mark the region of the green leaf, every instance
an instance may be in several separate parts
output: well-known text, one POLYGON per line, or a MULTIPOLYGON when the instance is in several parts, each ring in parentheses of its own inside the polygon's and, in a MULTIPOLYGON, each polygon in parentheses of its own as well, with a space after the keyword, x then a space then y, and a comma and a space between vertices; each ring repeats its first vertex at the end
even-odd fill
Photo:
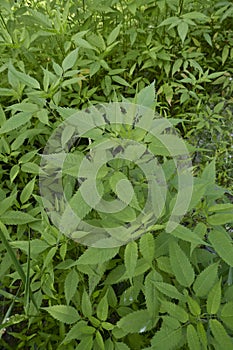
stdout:
POLYGON ((223 213, 219 214, 215 214, 208 217, 208 223, 211 225, 215 226, 224 225, 224 224, 233 222, 233 213, 223 213))
POLYGON ((229 234, 222 228, 216 229, 218 228, 214 229, 209 233, 208 238, 213 247, 213 248, 222 259, 229 265, 233 267, 233 247, 232 240, 229 234))
POLYGON ((47 311, 52 317, 63 323, 70 324, 72 324, 76 322, 80 319, 80 317, 76 309, 73 307, 65 305, 55 305, 53 306, 47 307, 43 307, 42 309, 47 311))
POLYGON ((229 46, 227 45, 225 45, 222 51, 222 65, 224 65, 224 64, 227 59, 229 55, 230 49, 229 51, 229 46))
POLYGON ((19 172, 20 168, 18 164, 17 164, 13 166, 10 171, 10 180, 12 184, 14 180, 17 176, 19 172))
POLYGON ((20 112, 16 114, 9 119, 7 119, 0 129, 0 134, 8 133, 13 130, 16 129, 25 124, 31 119, 32 115, 31 113, 20 112))
POLYGON ((85 317, 90 318, 93 312, 92 310, 92 306, 89 295, 87 293, 85 289, 84 289, 82 297, 82 304, 81 302, 82 313, 83 313, 85 317))
POLYGON ((136 96, 136 102, 139 106, 140 105, 150 108, 153 108, 153 106, 155 102, 155 83, 153 83, 148 86, 142 89, 136 96))
POLYGON ((41 170, 38 164, 31 162, 26 162, 28 163, 24 163, 21 167, 21 169, 23 172, 35 174, 39 174, 41 170))
POLYGON ((164 317, 164 320, 169 320, 168 324, 167 325, 164 321, 159 331, 157 331, 151 341, 152 347, 153 350, 170 350, 177 349, 177 347, 179 343, 182 339, 182 331, 180 323, 175 319, 170 318, 172 317, 164 317))
POLYGON ((64 285, 64 288, 65 296, 67 304, 69 304, 71 299, 72 299, 76 292, 79 281, 79 276, 75 269, 73 268, 68 274, 66 277, 64 285))
MULTIPOLYGON (((48 247, 49 249, 49 244, 46 242, 42 240, 36 239, 32 239, 34 240, 30 240, 30 250, 31 256, 35 256, 41 253, 47 249, 48 247)), ((28 245, 29 247, 28 241, 13 241, 15 242, 10 242, 11 246, 12 246, 23 251, 24 253, 28 255, 28 245)))
POLYGON ((117 323, 117 327, 121 328, 124 332, 125 334, 134 333, 141 333, 146 332, 146 331, 151 329, 153 325, 150 314, 147 310, 140 310, 129 313, 128 315, 127 315, 121 318, 117 323))
POLYGON ((180 306, 174 303, 167 301, 162 301, 161 306, 161 310, 159 311, 163 313, 166 312, 171 316, 177 319, 182 323, 184 323, 188 321, 189 317, 187 312, 180 306))
POLYGON ((10 258, 15 267, 15 268, 24 284, 26 284, 26 276, 24 271, 18 260, 15 255, 14 251, 8 241, 8 234, 9 236, 7 229, 4 224, 0 221, 0 237, 2 242, 5 247, 10 258))
POLYGON ((76 45, 82 48, 87 49, 96 50, 94 51, 98 50, 84 39, 76 35, 74 35, 73 38, 72 38, 76 45))
POLYGON ((12 191, 12 194, 8 197, 7 197, 2 200, 1 199, 0 214, 1 215, 9 209, 13 204, 16 200, 17 194, 17 192, 13 193, 12 191))
POLYGON ((130 87, 130 84, 125 80, 119 76, 115 75, 117 76, 112 76, 112 80, 116 82, 121 85, 125 86, 130 87))
POLYGON ((146 306, 148 311, 153 319, 155 319, 156 316, 158 316, 160 302, 159 301, 158 294, 159 294, 157 289, 155 287, 156 276, 154 271, 152 271, 146 276, 144 286, 145 284, 145 288, 144 295, 145 293, 146 306))
POLYGON ((4 224, 9 225, 21 225, 33 222, 39 220, 28 214, 24 212, 10 210, 1 215, 1 220, 4 224))
POLYGON ((205 242, 196 234, 192 231, 186 227, 181 225, 178 225, 175 229, 175 230, 171 232, 172 235, 185 241, 198 245, 206 245, 206 242, 205 242))
POLYGON ((216 319, 210 319, 209 323, 211 331, 215 339, 219 346, 219 349, 225 350, 228 349, 232 349, 233 344, 231 339, 229 335, 227 333, 225 329, 221 323, 216 319))
POLYGON ((221 278, 214 286, 210 291, 207 298, 207 312, 210 314, 216 314, 218 311, 220 306, 221 300, 221 278))
POLYGON ((145 233, 140 239, 139 245, 140 251, 145 260, 150 264, 153 262, 155 253, 155 244, 153 235, 150 233, 145 233))
POLYGON ((177 27, 179 37, 181 38, 182 44, 183 44, 187 35, 189 27, 187 23, 183 21, 179 23, 177 27))
POLYGON ((103 350, 105 350, 104 342, 102 336, 98 330, 96 333, 95 339, 97 346, 98 344, 98 349, 103 350))
POLYGON ((64 72, 65 72, 74 66, 75 63, 78 57, 79 48, 76 48, 76 49, 70 52, 64 59, 62 63, 62 67, 64 72))
POLYGON ((136 242, 134 241, 132 241, 126 245, 124 256, 124 261, 128 277, 132 284, 132 278, 134 277, 135 269, 137 264, 138 254, 138 247, 136 242))
POLYGON ((197 277, 193 285, 193 289, 197 297, 203 297, 207 296, 207 295, 213 286, 216 282, 218 275, 218 263, 213 263, 215 264, 212 264, 202 271, 197 277))
MULTIPOLYGON (((71 140, 71 138, 73 135, 75 131, 75 127, 74 127, 71 125, 67 125, 62 132, 61 140, 62 146, 64 149, 67 144, 67 142, 71 140)), ((76 174, 78 174, 77 172, 76 174)))
POLYGON ((193 268, 191 265, 189 260, 183 251, 180 247, 175 241, 171 241, 169 245, 170 262, 172 267, 172 269, 178 282, 182 285, 186 287, 190 287, 190 286, 193 282, 195 277, 193 268))
POLYGON ((220 212, 224 211, 233 210, 233 204, 229 203, 225 203, 221 204, 216 204, 209 207, 208 210, 210 212, 217 212, 221 211, 220 212))
POLYGON ((86 327, 88 327, 85 321, 81 320, 82 321, 78 321, 76 324, 72 326, 66 335, 64 340, 63 340, 62 344, 68 344, 71 340, 76 339, 81 339, 83 334, 82 335, 82 330, 86 327))
POLYGON ((184 298, 183 294, 180 293, 176 288, 176 287, 168 283, 162 282, 155 282, 155 287, 163 294, 171 298, 174 298, 182 301, 184 298))
POLYGON ((20 195, 20 200, 22 204, 28 201, 30 198, 33 192, 35 184, 35 177, 30 181, 29 181, 25 187, 23 189, 20 195))
POLYGON ((123 25, 119 24, 118 26, 114 28, 110 34, 108 35, 107 40, 107 44, 108 46, 112 44, 117 38, 120 32, 121 26, 123 25))
POLYGON ((91 265, 102 264, 107 261, 111 259, 118 253, 119 249, 119 247, 113 248, 99 248, 89 247, 78 260, 78 264, 83 265, 91 265))
POLYGON ((190 350, 201 350, 201 346, 198 335, 196 330, 192 324, 189 324, 187 327, 187 342, 190 350))
POLYGON ((180 21, 180 19, 178 17, 174 16, 172 17, 170 17, 166 19, 159 24, 159 28, 161 26, 168 25, 172 25, 170 24, 174 25, 178 24, 180 21))
POLYGON ((187 296, 187 301, 190 312, 195 316, 199 316, 201 314, 201 310, 200 306, 197 301, 189 296, 187 296))
POLYGON ((81 340, 81 341, 75 349, 76 350, 93 350, 93 338, 92 336, 88 336, 81 340))
POLYGON ((216 172, 215 163, 215 159, 208 164, 206 166, 201 176, 201 179, 205 180, 207 184, 215 184, 216 172))
POLYGON ((203 324, 202 321, 197 323, 197 332, 201 343, 204 349, 207 350, 207 345, 208 341, 207 338, 206 329, 205 329, 203 324))
POLYGON ((38 81, 35 79, 24 73, 17 71, 11 63, 9 65, 9 70, 11 74, 19 80, 19 81, 27 86, 37 89, 40 89, 40 85, 38 81))
POLYGON ((222 321, 223 321, 226 326, 232 330, 233 330, 233 301, 229 301, 231 302, 226 303, 223 307, 221 311, 220 317, 222 321))
POLYGON ((105 295, 100 301, 97 306, 97 308, 96 310, 98 319, 100 319, 102 321, 106 321, 108 316, 108 303, 107 294, 105 294, 105 295))

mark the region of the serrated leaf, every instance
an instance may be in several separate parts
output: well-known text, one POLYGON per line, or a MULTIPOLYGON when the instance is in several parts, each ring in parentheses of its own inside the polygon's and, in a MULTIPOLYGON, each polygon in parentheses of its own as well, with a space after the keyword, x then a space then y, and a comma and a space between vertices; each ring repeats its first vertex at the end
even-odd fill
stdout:
POLYGON ((192 324, 189 324, 187 327, 187 342, 190 350, 201 350, 201 346, 198 335, 196 330, 192 324))
POLYGON ((0 214, 1 215, 5 212, 12 206, 15 201, 17 196, 17 192, 15 193, 11 192, 13 193, 8 197, 7 197, 2 200, 1 199, 0 214))
POLYGON ((19 81, 27 86, 37 89, 40 89, 40 85, 38 81, 30 76, 24 73, 17 71, 12 64, 9 64, 9 70, 12 75, 16 77, 19 81))
POLYGON ((182 301, 183 299, 184 301, 184 297, 176 288, 176 287, 170 284, 163 282, 155 282, 155 287, 162 293, 167 296, 171 298, 174 298, 182 301))
POLYGON ((33 192, 35 184, 35 176, 31 181, 27 183, 25 187, 23 189, 20 195, 20 200, 22 204, 28 201, 30 198, 33 192))
POLYGON ((72 299, 75 294, 77 290, 77 288, 79 281, 79 276, 75 269, 72 269, 68 274, 66 277, 64 285, 64 288, 65 296, 67 304, 69 304, 71 299, 72 299))
POLYGON ((134 241, 132 241, 126 245, 124 256, 124 261, 128 277, 131 281, 132 284, 132 279, 134 276, 135 271, 137 263, 138 255, 138 247, 136 242, 134 241))
POLYGON ((118 26, 114 28, 108 36, 107 39, 107 44, 108 46, 112 44, 117 38, 120 32, 121 26, 123 25, 119 24, 118 26))
POLYGON ((232 240, 229 234, 223 229, 214 229, 209 233, 208 238, 213 247, 213 248, 222 259, 229 265, 233 267, 233 247, 232 240))
POLYGON ((187 296, 187 301, 190 312, 195 316, 199 316, 201 314, 201 310, 200 306, 197 301, 192 298, 189 296, 187 296))
POLYGON ((215 283, 217 279, 218 273, 218 263, 213 263, 215 264, 212 264, 202 271, 197 277, 193 285, 193 289, 197 297, 205 297, 209 292, 215 283))
POLYGON ((166 350, 170 350, 177 349, 177 345, 178 345, 182 338, 182 331, 180 323, 177 320, 173 319, 173 322, 169 322, 170 327, 169 325, 163 323, 162 326, 159 331, 157 331, 151 341, 152 347, 153 350, 162 350, 160 349, 166 350))
POLYGON ((192 243, 196 245, 206 245, 206 242, 205 242, 196 234, 192 231, 186 227, 179 224, 175 229, 175 230, 171 232, 172 235, 185 241, 192 243))
POLYGON ((223 307, 221 311, 220 317, 222 321, 223 321, 226 326, 232 330, 233 330, 233 301, 229 301, 231 302, 226 303, 223 307))
POLYGON ((215 160, 215 159, 208 164, 206 166, 202 173, 201 178, 207 182, 209 184, 215 184, 216 173, 215 160))
POLYGON ((136 96, 136 103, 139 105, 146 106, 144 107, 152 108, 155 102, 155 83, 153 83, 148 86, 142 89, 136 96))
POLYGON ((117 323, 117 327, 122 328, 123 331, 124 329, 125 334, 134 333, 141 333, 151 329, 153 325, 150 314, 147 310, 139 310, 128 314, 120 319, 117 323))
POLYGON ((107 261, 111 259, 118 253, 119 249, 119 247, 111 248, 99 248, 89 247, 78 260, 78 264, 83 265, 91 265, 102 264, 107 261))
POLYGON ((207 299, 207 312, 210 314, 216 314, 218 311, 220 306, 221 300, 221 280, 219 280, 214 286, 209 293, 207 299))
POLYGON ((76 350, 93 350, 93 337, 91 336, 87 336, 85 337, 84 337, 75 349, 76 350))
POLYGON ((90 318, 90 315, 91 317, 93 311, 92 310, 92 306, 89 295, 87 293, 85 289, 84 289, 82 297, 81 307, 82 309, 82 313, 83 313, 85 317, 90 318))
POLYGON ((187 312, 180 306, 174 303, 167 301, 162 301, 161 305, 162 311, 163 312, 167 312, 171 316, 177 319, 181 322, 184 323, 188 321, 189 317, 187 312))
POLYGON ((31 119, 32 115, 31 113, 20 112, 11 117, 12 118, 7 119, 0 129, 0 134, 8 133, 9 132, 16 129, 25 124, 31 119))
POLYGON ((1 220, 4 224, 9 225, 21 225, 33 222, 39 220, 28 214, 24 212, 10 210, 1 215, 1 220))
POLYGON ((76 48, 76 49, 70 52, 64 59, 62 63, 62 67, 64 71, 65 72, 74 66, 75 63, 78 57, 79 48, 76 48))
POLYGON ((186 255, 180 247, 175 241, 171 241, 169 245, 169 249, 170 259, 171 266, 177 280, 180 284, 186 287, 189 287, 193 282, 195 277, 193 268, 191 265, 189 260, 186 255))
POLYGON ((146 276, 145 281, 145 288, 144 295, 145 293, 146 306, 148 311, 152 317, 153 318, 155 319, 155 316, 157 316, 159 311, 159 307, 160 303, 158 297, 158 292, 155 286, 154 280, 155 280, 156 276, 154 276, 154 271, 152 271, 146 276))
POLYGON ((97 310, 97 315, 98 319, 100 319, 102 321, 106 321, 108 316, 108 303, 107 294, 105 294, 105 295, 100 301, 97 306, 96 312, 97 310))
POLYGON ((141 238, 139 244, 140 251, 145 260, 150 264, 152 264, 153 258, 154 260, 155 250, 155 244, 153 235, 150 233, 145 233, 141 238))
POLYGON ((82 330, 84 327, 88 327, 86 326, 86 322, 81 320, 82 321, 78 321, 75 325, 72 326, 66 335, 65 339, 63 340, 62 344, 68 344, 71 340, 76 339, 80 339, 82 336, 82 330))
POLYGON ((62 146, 64 149, 67 144, 67 142, 71 140, 71 138, 73 135, 75 131, 75 127, 71 126, 72 125, 67 125, 62 132, 61 140, 62 146))
POLYGON ((211 331, 215 339, 219 346, 219 349, 225 350, 226 349, 232 349, 233 345, 233 343, 230 337, 227 333, 225 329, 221 323, 216 319, 210 319, 209 323, 211 331))
POLYGON ((53 305, 55 306, 45 307, 41 308, 43 309, 49 313, 52 317, 63 323, 70 324, 72 324, 76 322, 80 319, 80 317, 76 309, 73 307, 65 305, 53 305))
POLYGON ((201 343, 204 349, 207 350, 207 343, 208 343, 206 331, 202 322, 198 322, 197 325, 197 332, 201 343))

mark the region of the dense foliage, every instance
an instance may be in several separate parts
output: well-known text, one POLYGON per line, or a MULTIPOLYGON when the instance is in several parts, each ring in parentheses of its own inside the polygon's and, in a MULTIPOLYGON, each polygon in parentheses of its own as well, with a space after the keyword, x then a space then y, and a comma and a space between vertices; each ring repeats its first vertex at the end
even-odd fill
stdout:
MULTIPOLYGON (((1 162, 0 175, 0 240, 1 264, 0 269, 1 349, 75 349, 80 350, 171 349, 233 349, 233 264, 232 225, 233 219, 232 168, 233 58, 232 2, 176 0, 90 1, 25 1, 1 0, 0 5, 0 158, 1 162), (51 132, 75 112, 100 103, 112 101, 135 102, 153 110, 173 124, 179 134, 188 143, 193 165, 194 189, 188 211, 175 230, 170 233, 166 232, 165 227, 177 194, 177 176, 174 163, 169 154, 152 139, 150 149, 160 160, 168 186, 165 207, 156 225, 148 228, 140 238, 119 248, 88 248, 64 236, 52 223, 45 212, 39 189, 39 173, 41 157, 51 132)), ((117 195, 116 182, 128 176, 134 186, 135 198, 127 210, 109 219, 131 221, 144 205, 146 198, 144 177, 138 168, 126 161, 111 163, 100 175, 106 201, 117 195)), ((93 132, 78 142, 64 174, 64 188, 71 202, 77 188, 74 171, 78 155, 85 154, 104 138, 110 138, 113 133, 120 138, 125 138, 125 129, 114 130, 107 126, 98 133, 93 132)), ((128 139, 146 142, 146 136, 133 129, 126 133, 128 139)), ((97 221, 97 213, 85 208, 83 218, 97 221)), ((71 130, 63 137, 66 141, 73 135, 71 130)), ((110 218, 101 216, 102 221, 110 218)))

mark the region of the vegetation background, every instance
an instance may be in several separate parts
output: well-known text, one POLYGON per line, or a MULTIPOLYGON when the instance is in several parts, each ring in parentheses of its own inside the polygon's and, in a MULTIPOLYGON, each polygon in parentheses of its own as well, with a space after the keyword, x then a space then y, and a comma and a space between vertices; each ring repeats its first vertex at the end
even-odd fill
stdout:
MULTIPOLYGON (((1 161, 0 174, 0 238, 1 265, 0 269, 1 349, 74 349, 78 350, 173 349, 233 349, 233 252, 232 240, 233 204, 232 130, 233 97, 233 32, 232 28, 233 6, 232 1, 150 0, 16 1, 0 0, 0 157, 1 161), (41 154, 51 133, 59 124, 76 111, 101 102, 134 100, 135 96, 145 105, 150 104, 163 117, 173 121, 179 134, 192 145, 193 172, 195 176, 194 191, 189 210, 176 231, 169 235, 161 228, 156 231, 152 229, 139 239, 120 248, 103 249, 87 248, 60 234, 46 216, 40 196, 38 178, 41 154)), ((176 195, 176 180, 169 156, 163 156, 163 167, 169 186, 169 200, 176 195)), ((72 196, 75 190, 75 181, 69 171, 65 175, 64 182, 73 185, 67 191, 72 196)), ((170 210, 169 203, 158 224, 163 224, 170 210)), ((79 152, 86 153, 87 143, 84 139, 79 146, 79 152)), ((143 179, 135 192, 140 199, 143 179)), ((101 137, 109 131, 103 130, 101 137)))

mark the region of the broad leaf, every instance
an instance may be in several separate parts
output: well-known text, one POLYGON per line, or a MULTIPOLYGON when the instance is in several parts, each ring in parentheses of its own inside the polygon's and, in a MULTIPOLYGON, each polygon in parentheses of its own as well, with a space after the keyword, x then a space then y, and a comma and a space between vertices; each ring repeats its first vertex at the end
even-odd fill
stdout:
POLYGON ((72 324, 76 322, 80 319, 80 317, 76 309, 73 307, 65 305, 55 305, 53 306, 41 308, 47 311, 52 317, 63 323, 70 324, 72 324))
POLYGON ((221 280, 219 280, 214 286, 209 293, 207 299, 207 312, 210 314, 216 314, 218 311, 220 306, 221 300, 221 280))
POLYGON ((220 317, 222 321, 223 321, 226 326, 232 330, 233 330, 233 301, 229 301, 231 302, 226 303, 223 307, 221 311, 220 317))
POLYGON ((216 282, 218 273, 218 263, 214 263, 209 266, 200 273, 195 280, 194 285, 193 283, 193 288, 196 295, 196 296, 201 297, 205 297, 209 292, 213 286, 216 282))
POLYGON ((219 346, 219 349, 224 349, 222 350, 228 349, 232 349, 233 343, 231 337, 228 335, 226 330, 220 322, 216 319, 210 319, 210 321, 209 322, 211 331, 215 339, 219 346))
POLYGON ((125 249, 124 260, 125 265, 127 274, 128 274, 128 277, 131 281, 132 283, 132 279, 134 276, 135 270, 137 263, 138 254, 138 250, 137 243, 133 241, 129 242, 131 243, 128 243, 125 249))
POLYGON ((190 350, 201 350, 201 346, 197 332, 193 325, 189 324, 187 327, 187 342, 190 350))
POLYGON ((218 228, 220 229, 214 229, 209 233, 208 238, 213 247, 213 248, 224 261, 229 265, 233 267, 233 247, 232 240, 230 236, 223 228, 218 228))
POLYGON ((91 265, 102 264, 107 261, 111 259, 118 253, 119 249, 118 247, 114 248, 99 248, 89 247, 78 260, 78 264, 83 265, 91 265))
POLYGON ((189 287, 193 282, 195 277, 193 268, 189 260, 186 255, 180 247, 175 241, 171 241, 169 245, 170 261, 171 266, 175 276, 178 282, 182 285, 186 287, 189 287))

